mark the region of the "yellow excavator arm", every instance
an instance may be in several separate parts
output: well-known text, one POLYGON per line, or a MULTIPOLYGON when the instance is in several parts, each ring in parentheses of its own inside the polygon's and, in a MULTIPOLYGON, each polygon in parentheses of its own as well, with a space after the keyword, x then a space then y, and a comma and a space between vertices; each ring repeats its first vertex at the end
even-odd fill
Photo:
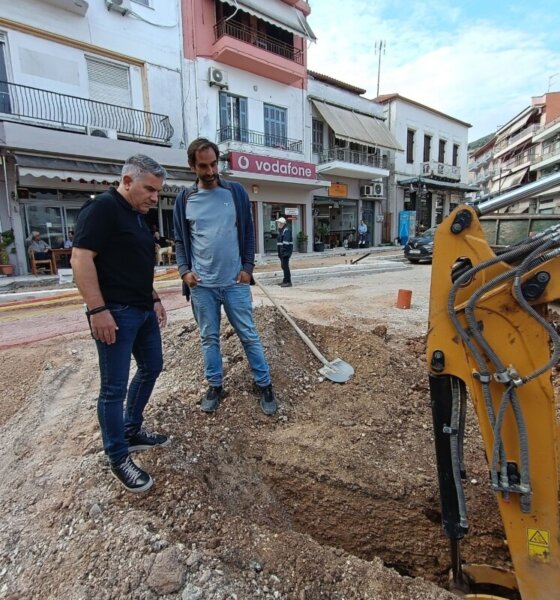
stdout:
POLYGON ((443 529, 450 541, 454 588, 471 598, 519 598, 523 600, 550 600, 560 596, 560 545, 558 481, 558 427, 551 371, 560 358, 560 337, 545 316, 547 304, 560 298, 560 225, 541 232, 496 254, 487 242, 479 221, 479 216, 560 184, 560 172, 478 206, 461 205, 438 226, 434 241, 427 352, 443 529), (469 528, 462 483, 465 476, 462 453, 467 395, 472 402, 478 419, 490 472, 490 484, 495 492, 514 569, 512 573, 486 565, 466 565, 462 563, 459 544, 469 528))

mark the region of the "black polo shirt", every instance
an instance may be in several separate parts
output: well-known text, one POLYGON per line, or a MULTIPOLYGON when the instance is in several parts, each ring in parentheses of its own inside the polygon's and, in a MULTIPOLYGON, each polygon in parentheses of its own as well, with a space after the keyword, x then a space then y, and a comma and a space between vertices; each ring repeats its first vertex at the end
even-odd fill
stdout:
POLYGON ((154 239, 143 214, 135 211, 114 187, 87 202, 80 211, 75 230, 74 247, 87 249, 97 253, 94 262, 96 267, 101 292, 106 303, 111 302, 130 305, 149 310, 153 307, 152 295, 154 271, 154 256, 155 248, 154 239))

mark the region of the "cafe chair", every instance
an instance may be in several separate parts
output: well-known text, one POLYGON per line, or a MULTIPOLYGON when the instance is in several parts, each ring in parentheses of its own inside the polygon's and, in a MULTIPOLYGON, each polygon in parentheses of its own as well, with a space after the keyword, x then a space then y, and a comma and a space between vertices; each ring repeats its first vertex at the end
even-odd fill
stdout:
POLYGON ((47 273, 52 274, 54 273, 51 259, 36 259, 35 254, 31 248, 29 248, 29 256, 32 275, 38 275, 41 271, 42 275, 47 273))

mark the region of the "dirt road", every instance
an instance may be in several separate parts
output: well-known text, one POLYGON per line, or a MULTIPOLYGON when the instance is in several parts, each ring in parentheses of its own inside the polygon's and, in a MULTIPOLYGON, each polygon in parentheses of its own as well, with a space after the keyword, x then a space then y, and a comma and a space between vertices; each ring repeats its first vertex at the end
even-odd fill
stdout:
MULTIPOLYGON (((257 322, 271 367, 280 405, 279 414, 271 420, 260 413, 242 349, 228 324, 223 326, 222 339, 228 395, 214 417, 199 412, 197 402, 204 388, 198 333, 175 283, 162 283, 159 288, 172 319, 164 333, 165 367, 147 412, 147 427, 171 434, 171 448, 142 454, 141 461, 157 480, 154 490, 138 497, 124 492, 110 476, 103 456, 95 414, 98 375, 94 346, 85 329, 80 305, 51 306, 49 312, 12 319, 9 311, 0 312, 0 335, 16 342, 2 350, 2 435, 0 439, 3 518, 0 525, 0 596, 7 598, 73 599, 158 598, 190 600, 203 599, 452 599, 444 589, 449 565, 446 542, 441 533, 429 405, 423 354, 430 266, 417 266, 403 272, 328 279, 270 290, 328 358, 340 357, 353 365, 357 373, 345 386, 326 381, 316 372, 320 364, 260 290, 254 289, 257 322), (23 346, 16 341, 35 332, 36 340, 55 322, 61 335, 23 346), (412 289, 412 309, 403 311, 394 307, 398 288, 412 289)), ((464 550, 465 558, 499 565, 508 562, 498 516, 487 509, 493 502, 484 484, 486 469, 471 417, 466 455, 470 470, 466 493, 475 526, 464 550)))

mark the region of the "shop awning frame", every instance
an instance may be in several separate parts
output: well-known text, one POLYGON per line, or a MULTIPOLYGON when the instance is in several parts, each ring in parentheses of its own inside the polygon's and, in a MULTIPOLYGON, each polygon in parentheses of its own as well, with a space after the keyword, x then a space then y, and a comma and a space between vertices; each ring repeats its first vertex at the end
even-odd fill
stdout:
POLYGON ((313 105, 338 138, 369 146, 376 146, 400 151, 404 150, 391 133, 379 120, 372 116, 357 112, 326 102, 311 98, 313 105))
POLYGON ((409 177, 409 178, 398 180, 397 184, 402 187, 413 185, 420 185, 425 184, 427 188, 437 188, 446 189, 450 191, 467 192, 475 192, 480 191, 480 188, 466 184, 435 180, 424 177, 409 177))
POLYGON ((308 39, 315 42, 317 38, 308 24, 304 15, 297 9, 279 0, 220 0, 220 1, 268 22, 291 33, 308 39))

